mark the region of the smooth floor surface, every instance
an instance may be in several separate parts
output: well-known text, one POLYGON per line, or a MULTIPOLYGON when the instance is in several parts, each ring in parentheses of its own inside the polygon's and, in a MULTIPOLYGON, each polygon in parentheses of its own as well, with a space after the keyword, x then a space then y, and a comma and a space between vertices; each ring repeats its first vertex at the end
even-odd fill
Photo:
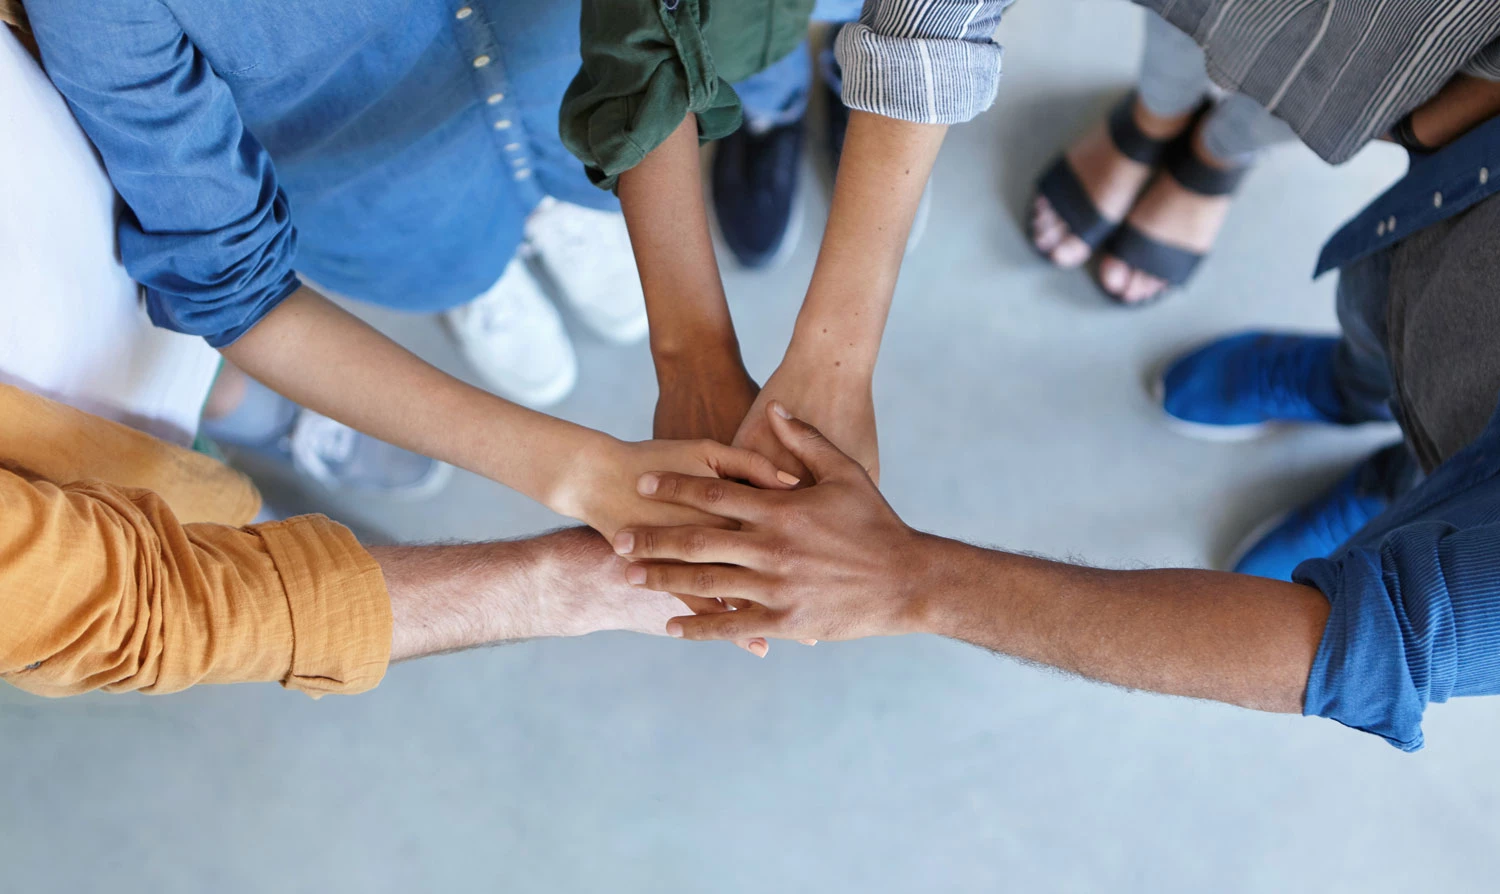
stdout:
MULTIPOLYGON (((961 644, 923 637, 804 647, 778 643, 764 662, 731 648, 617 634, 464 653, 395 668, 372 695, 315 702, 270 686, 206 689, 166 698, 92 697, 56 704, 0 693, 0 892, 568 892, 963 891, 1196 892, 1491 891, 1500 872, 1500 775, 1495 773, 1500 701, 1464 700, 1429 711, 1426 751, 1412 756, 1328 721, 1252 714, 1223 706, 1123 692, 1020 665, 961 644)), ((1165 428, 1145 391, 1150 370, 1175 351, 1221 332, 1255 326, 1329 330, 1334 283, 1307 279, 1323 238, 1402 169, 1400 153, 1382 145, 1333 170, 1299 146, 1276 152, 1249 178, 1217 252, 1186 293, 1136 313, 1105 304, 1082 274, 1043 267, 1016 224, 1033 179, 1056 149, 1102 112, 1132 76, 1141 13, 1119 0, 1019 3, 1002 27, 1007 75, 993 111, 950 134, 934 179, 931 225, 903 271, 876 384, 886 495, 913 525, 975 541, 1117 567, 1214 564, 1261 518, 1309 495, 1393 432, 1290 430, 1237 446, 1187 441, 1165 428)), ((560 520, 501 487, 464 474, 430 504, 335 503, 329 510, 415 541, 512 536, 557 525, 560 520)), ((654 389, 646 346, 607 347, 574 327, 582 359, 582 385, 561 414, 631 439, 648 436, 654 389)), ((815 225, 788 265, 772 274, 726 273, 750 368, 763 377, 779 358, 815 256, 815 225)), ((397 337, 453 371, 466 372, 436 321, 369 314, 397 337)), ((823 220, 827 188, 810 172, 805 198, 810 222, 823 220)))

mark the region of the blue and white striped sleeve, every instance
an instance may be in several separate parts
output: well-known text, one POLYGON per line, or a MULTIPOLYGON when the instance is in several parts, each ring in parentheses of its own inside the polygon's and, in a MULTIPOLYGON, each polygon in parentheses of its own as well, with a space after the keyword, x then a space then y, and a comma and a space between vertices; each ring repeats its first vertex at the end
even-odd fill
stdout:
POLYGON ((951 124, 969 121, 993 104, 1001 72, 1002 49, 993 38, 1003 12, 1014 0, 865 0, 860 20, 844 27, 837 38, 836 53, 842 70, 844 103, 850 108, 917 123, 951 124))

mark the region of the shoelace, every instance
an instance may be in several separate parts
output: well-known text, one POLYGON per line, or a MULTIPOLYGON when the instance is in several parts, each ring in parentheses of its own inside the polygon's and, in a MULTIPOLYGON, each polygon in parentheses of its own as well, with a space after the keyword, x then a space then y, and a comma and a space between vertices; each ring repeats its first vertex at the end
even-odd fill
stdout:
POLYGON ((345 461, 353 452, 357 433, 348 426, 309 410, 302 410, 291 434, 289 448, 295 468, 326 486, 336 487, 339 482, 328 463, 345 461))

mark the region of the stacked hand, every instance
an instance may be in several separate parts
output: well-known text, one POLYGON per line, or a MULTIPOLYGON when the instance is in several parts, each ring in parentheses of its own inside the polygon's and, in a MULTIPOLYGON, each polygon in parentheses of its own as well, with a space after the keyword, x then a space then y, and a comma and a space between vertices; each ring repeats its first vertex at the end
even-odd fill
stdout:
POLYGON ((715 525, 628 526, 612 540, 619 555, 633 560, 626 573, 630 583, 647 589, 730 602, 741 607, 736 611, 675 618, 667 625, 669 634, 694 639, 744 639, 748 637, 837 640, 918 630, 923 599, 905 583, 917 577, 908 573, 930 554, 929 538, 905 525, 880 495, 867 471, 814 428, 792 417, 778 401, 769 404, 766 425, 780 447, 810 470, 816 485, 796 492, 770 490, 662 470, 642 475, 638 485, 641 496, 659 504, 714 514, 738 524, 737 530, 715 525))

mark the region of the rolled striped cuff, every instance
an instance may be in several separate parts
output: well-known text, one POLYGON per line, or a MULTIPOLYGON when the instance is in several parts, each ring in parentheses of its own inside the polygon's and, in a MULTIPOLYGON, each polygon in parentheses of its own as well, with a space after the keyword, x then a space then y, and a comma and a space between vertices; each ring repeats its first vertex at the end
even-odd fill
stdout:
POLYGON ((1001 73, 1002 47, 990 40, 977 41, 954 38, 896 37, 882 34, 862 22, 845 25, 836 42, 836 54, 842 70, 844 103, 847 107, 915 123, 954 124, 969 121, 990 107, 995 98, 1001 73))

